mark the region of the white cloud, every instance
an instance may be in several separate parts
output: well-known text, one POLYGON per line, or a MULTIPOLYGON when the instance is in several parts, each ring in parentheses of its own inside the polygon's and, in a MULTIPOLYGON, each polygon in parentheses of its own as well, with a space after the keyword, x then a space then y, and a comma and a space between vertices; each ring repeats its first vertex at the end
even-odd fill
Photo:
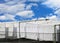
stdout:
POLYGON ((34 15, 33 11, 29 10, 25 10, 27 11, 24 11, 16 13, 16 15, 27 18, 31 18, 33 15, 34 17, 34 15))
POLYGON ((52 19, 56 18, 59 19, 60 17, 60 0, 48 0, 43 3, 42 4, 47 6, 48 7, 53 9, 54 10, 56 11, 52 12, 58 16, 54 16, 54 15, 50 17, 47 17, 51 19, 54 18, 52 19))
POLYGON ((37 18, 33 18, 32 20, 37 20, 37 18))
POLYGON ((27 1, 35 2, 39 2, 41 0, 29 0, 27 1))
POLYGON ((6 20, 16 20, 14 19, 15 15, 7 14, 5 14, 6 20))
POLYGON ((26 1, 35 2, 42 2, 46 0, 28 0, 26 1))
POLYGON ((58 18, 54 15, 50 17, 50 19, 54 19, 58 18))
POLYGON ((9 13, 14 14, 18 12, 26 10, 25 9, 25 4, 16 4, 18 5, 9 6, 7 9, 7 13, 9 13))
POLYGON ((60 8, 60 0, 48 0, 43 3, 41 4, 43 4, 54 9, 54 10, 58 8, 60 8))
POLYGON ((30 5, 34 6, 38 6, 38 4, 36 3, 31 3, 30 5))
POLYGON ((25 0, 5 0, 6 3, 4 4, 9 5, 14 5, 18 3, 23 3, 27 1, 25 0))
POLYGON ((0 16, 0 20, 5 20, 6 18, 6 16, 0 16))
POLYGON ((30 10, 32 6, 33 5, 27 5, 26 8, 26 10, 30 10))
MULTIPOLYGON (((36 6, 38 5, 36 3, 32 3, 26 6, 26 4, 24 3, 19 3, 18 1, 20 1, 20 0, 17 1, 17 3, 16 0, 10 1, 12 0, 4 0, 7 2, 4 4, 0 4, 0 14, 4 13, 3 14, 5 15, 1 16, 0 15, 0 20, 15 20, 14 17, 17 15, 22 17, 23 18, 30 18, 34 16, 34 13, 31 9, 31 8, 33 5, 36 6), (17 4, 15 4, 16 2, 17 4), (16 5, 13 5, 14 4, 16 5), (2 19, 2 18, 3 18, 4 19, 2 19)), ((27 0, 23 1, 20 2, 25 2, 27 0)))
POLYGON ((59 9, 54 12, 57 16, 58 20, 60 20, 60 9, 59 9))
POLYGON ((42 17, 40 18, 37 19, 39 20, 44 20, 46 18, 42 17))
POLYGON ((55 11, 54 14, 60 15, 60 9, 59 9, 55 11))
POLYGON ((8 7, 10 7, 11 6, 5 5, 5 4, 0 4, 0 14, 4 14, 4 15, 0 16, 0 20, 8 20, 9 19, 9 20, 13 20, 14 18, 12 17, 13 15, 12 14, 6 14, 7 12, 8 7), (12 15, 12 16, 11 15, 12 15))
POLYGON ((9 14, 5 14, 2 16, 0 16, 0 20, 15 20, 14 17, 16 16, 9 14))
POLYGON ((53 20, 57 20, 57 16, 55 15, 51 16, 47 16, 46 19, 53 20))
MULTIPOLYGON (((38 18, 38 20, 43 20, 47 19, 52 20, 57 20, 57 16, 55 15, 51 15, 53 16, 46 16, 45 18, 43 17, 38 18)), ((37 18, 34 19, 37 20, 37 18)))
POLYGON ((4 13, 8 7, 8 6, 4 4, 0 4, 0 13, 4 13))
POLYGON ((39 5, 36 3, 30 3, 30 4, 26 6, 26 10, 30 10, 32 6, 36 6, 35 7, 39 5))
POLYGON ((0 4, 0 14, 5 13, 3 14, 5 15, 0 17, 1 18, 0 21, 4 16, 5 18, 5 20, 9 20, 7 19, 12 20, 16 20, 14 18, 17 12, 22 12, 20 13, 24 16, 21 17, 25 16, 24 17, 26 16, 26 18, 29 17, 33 16, 29 14, 33 14, 33 12, 31 11, 25 11, 25 4, 18 4, 11 6, 6 5, 4 4, 0 4), (24 13, 24 14, 23 15, 23 13, 24 13))

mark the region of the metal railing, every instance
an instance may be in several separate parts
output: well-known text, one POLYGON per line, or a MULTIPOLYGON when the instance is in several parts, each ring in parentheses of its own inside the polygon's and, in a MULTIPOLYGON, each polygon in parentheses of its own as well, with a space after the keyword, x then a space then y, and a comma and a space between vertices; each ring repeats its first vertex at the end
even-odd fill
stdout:
MULTIPOLYGON (((26 32, 26 33, 25 32, 20 32, 20 35, 19 35, 19 32, 15 32, 15 35, 13 34, 13 32, 8 32, 10 34, 6 35, 5 31, 0 31, 1 34, 0 34, 0 37, 5 36, 5 39, 7 35, 7 39, 9 36, 10 38, 14 39, 14 38, 17 39, 18 36, 19 38, 28 38, 28 39, 34 39, 34 40, 38 40, 39 39, 39 41, 54 41, 54 33, 35 33, 35 32, 26 32), (4 34, 3 33, 4 32, 4 34), (11 34, 11 35, 10 35, 11 34), (10 36, 9 35, 10 35, 10 36), (10 36, 11 36, 11 37, 10 36)), ((56 37, 57 37, 57 35, 60 35, 59 33, 56 33, 56 37)), ((57 39, 57 38, 56 39, 57 39)))

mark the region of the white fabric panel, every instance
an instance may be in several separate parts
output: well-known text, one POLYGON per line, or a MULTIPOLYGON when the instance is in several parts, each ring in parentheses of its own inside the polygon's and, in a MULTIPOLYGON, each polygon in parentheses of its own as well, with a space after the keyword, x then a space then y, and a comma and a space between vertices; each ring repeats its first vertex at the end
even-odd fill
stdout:
POLYGON ((30 23, 26 23, 26 30, 27 34, 26 32, 26 38, 30 39, 34 39, 37 40, 37 33, 36 35, 37 31, 37 24, 34 22, 28 22, 30 23))
POLYGON ((25 30, 26 24, 24 23, 20 23, 20 32, 25 32, 25 30))
POLYGON ((37 33, 37 24, 34 24, 33 22, 31 23, 26 23, 26 32, 30 32, 37 33))
POLYGON ((39 34, 39 37, 38 37, 40 41, 43 41, 44 37, 44 34, 39 34))
POLYGON ((26 23, 20 23, 20 33, 21 37, 25 37, 25 29, 26 23))
POLYGON ((27 36, 27 38, 30 38, 30 39, 37 39, 37 38, 35 38, 36 36, 38 37, 37 35, 32 35, 32 33, 36 33, 37 32, 38 33, 39 32, 41 34, 39 35, 40 37, 39 38, 40 40, 53 40, 53 35, 51 35, 52 33, 54 33, 54 29, 52 25, 41 25, 41 24, 35 24, 32 21, 31 23, 26 23, 26 31, 28 33, 29 32, 32 32, 31 34, 28 34, 26 35, 27 36), (45 33, 48 33, 48 34, 45 34, 45 33), (48 38, 47 35, 48 35, 48 38), (35 36, 35 37, 32 36, 35 36), (44 33, 44 34, 43 33, 44 33), (51 34, 50 33, 51 33, 51 34), (50 35, 51 35, 51 36, 50 35))
POLYGON ((0 38, 5 38, 5 35, 0 35, 0 38))
POLYGON ((43 25, 44 33, 54 33, 54 26, 48 25, 43 25))
POLYGON ((19 36, 19 32, 17 32, 17 38, 21 38, 19 36))
POLYGON ((46 35, 45 33, 43 37, 45 38, 42 40, 49 41, 53 41, 53 37, 54 39, 53 34, 46 33, 46 35))
POLYGON ((42 25, 38 24, 38 27, 39 33, 54 33, 54 26, 50 25, 42 25))
POLYGON ((17 38, 19 38, 19 22, 14 22, 14 26, 17 30, 17 38))
POLYGON ((13 27, 13 22, 6 22, 6 27, 13 27))
POLYGON ((5 31, 5 27, 0 27, 0 31, 5 31))
POLYGON ((0 22, 0 26, 3 27, 5 27, 5 23, 4 22, 0 22))
POLYGON ((26 34, 26 38, 31 39, 37 40, 37 33, 31 33, 27 32, 26 34))
POLYGON ((5 23, 0 23, 0 31, 5 31, 5 23))
POLYGON ((40 25, 39 23, 38 28, 38 30, 40 34, 39 37, 40 40, 45 40, 45 41, 47 40, 50 41, 48 40, 52 41, 53 39, 54 27, 51 25, 40 25))
POLYGON ((27 38, 25 36, 25 32, 20 32, 20 38, 27 38))
POLYGON ((5 31, 0 31, 0 34, 5 34, 5 31))
POLYGON ((13 22, 8 22, 7 21, 6 26, 8 29, 8 36, 13 36, 13 22))
POLYGON ((9 27, 8 31, 9 29, 8 33, 8 36, 13 36, 13 27, 9 27))
POLYGON ((1 22, 3 23, 0 23, 0 38, 5 38, 5 23, 1 22))

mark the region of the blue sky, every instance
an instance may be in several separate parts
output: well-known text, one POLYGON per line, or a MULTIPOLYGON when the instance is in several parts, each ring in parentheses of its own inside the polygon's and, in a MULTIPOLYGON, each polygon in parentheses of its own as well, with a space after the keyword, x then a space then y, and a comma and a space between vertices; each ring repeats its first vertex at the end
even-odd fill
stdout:
MULTIPOLYGON (((33 20, 44 19, 48 18, 49 19, 54 19, 58 18, 59 19, 60 15, 59 17, 60 12, 59 14, 60 9, 59 11, 60 6, 59 8, 60 4, 58 7, 55 6, 59 5, 55 3, 58 3, 51 0, 30 0, 32 1, 28 0, 22 0, 24 1, 18 0, 0 0, 0 22, 14 21, 18 21, 27 20, 33 20)), ((59 0, 59 4, 60 2, 60 0, 59 0)))

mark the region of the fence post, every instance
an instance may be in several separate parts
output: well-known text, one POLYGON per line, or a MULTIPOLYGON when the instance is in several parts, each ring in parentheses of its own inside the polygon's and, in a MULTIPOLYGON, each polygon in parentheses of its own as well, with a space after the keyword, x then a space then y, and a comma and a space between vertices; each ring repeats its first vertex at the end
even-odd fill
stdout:
POLYGON ((56 25, 54 25, 54 42, 52 43, 56 43, 56 25))
POLYGON ((20 34, 20 21, 19 24, 19 39, 21 37, 20 34))
POLYGON ((8 27, 5 27, 5 38, 8 38, 8 27))
POLYGON ((25 29, 25 39, 26 37, 27 32, 26 34, 26 28, 27 24, 26 22, 24 29, 25 29))
POLYGON ((37 26, 38 33, 36 34, 38 35, 37 39, 39 42, 39 23, 37 26))
POLYGON ((60 25, 59 23, 59 27, 58 38, 58 43, 60 43, 60 25))

